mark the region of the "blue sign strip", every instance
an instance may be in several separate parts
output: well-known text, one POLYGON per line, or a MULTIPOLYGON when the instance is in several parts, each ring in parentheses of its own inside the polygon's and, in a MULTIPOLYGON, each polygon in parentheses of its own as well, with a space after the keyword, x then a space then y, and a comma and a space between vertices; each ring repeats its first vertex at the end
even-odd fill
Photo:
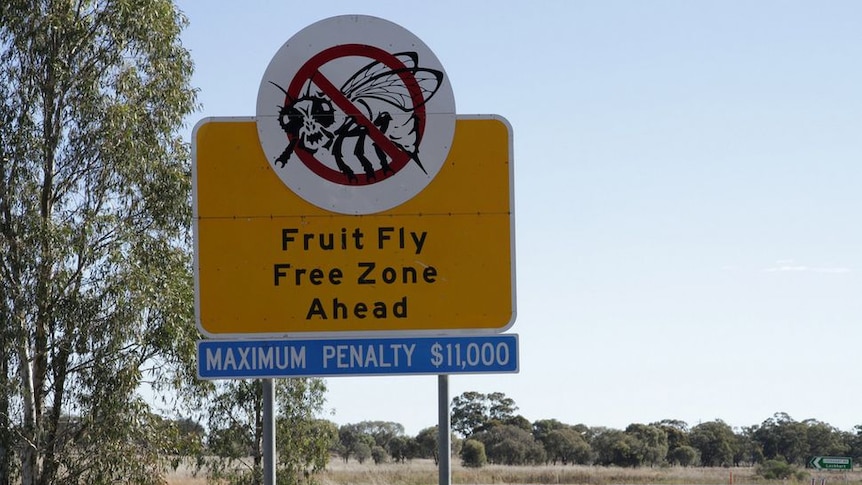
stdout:
POLYGON ((198 377, 202 379, 241 379, 264 378, 391 375, 420 375, 502 373, 518 373, 518 338, 517 334, 494 334, 489 335, 453 337, 354 338, 350 339, 264 340, 198 340, 198 377))

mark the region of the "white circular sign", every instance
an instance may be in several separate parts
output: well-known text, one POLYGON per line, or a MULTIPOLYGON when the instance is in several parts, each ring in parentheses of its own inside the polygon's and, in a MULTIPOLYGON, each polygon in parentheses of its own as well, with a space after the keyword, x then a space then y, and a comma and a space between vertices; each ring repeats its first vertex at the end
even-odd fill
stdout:
POLYGON ((310 25, 293 36, 276 53, 265 72, 259 88, 256 113, 260 142, 269 162, 284 184, 303 199, 323 209, 344 214, 372 214, 398 206, 412 198, 427 186, 445 163, 455 131, 455 102, 449 79, 438 59, 422 41, 401 26, 376 17, 352 15, 328 18, 310 25))

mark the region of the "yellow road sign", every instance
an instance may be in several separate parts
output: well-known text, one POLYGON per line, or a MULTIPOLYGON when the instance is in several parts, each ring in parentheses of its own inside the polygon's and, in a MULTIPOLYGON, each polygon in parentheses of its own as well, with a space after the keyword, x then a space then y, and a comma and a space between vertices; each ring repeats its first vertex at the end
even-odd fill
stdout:
POLYGON ((193 151, 196 312, 199 329, 210 337, 267 336, 403 333, 501 332, 515 320, 514 233, 512 182, 512 138, 510 125, 501 117, 459 116, 449 157, 432 181, 417 196, 383 213, 348 215, 326 211, 301 199, 282 183, 261 149, 254 118, 211 118, 200 121, 193 134, 193 151))

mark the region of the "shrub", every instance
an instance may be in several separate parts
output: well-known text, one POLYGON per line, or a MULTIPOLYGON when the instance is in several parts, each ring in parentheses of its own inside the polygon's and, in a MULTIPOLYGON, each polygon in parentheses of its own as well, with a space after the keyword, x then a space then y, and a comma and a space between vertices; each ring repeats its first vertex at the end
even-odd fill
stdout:
POLYGON ((694 466, 698 464, 699 460, 698 453, 696 449, 690 446, 684 445, 671 449, 668 453, 667 460, 672 465, 677 465, 685 467, 694 466))
POLYGON ((371 448, 368 444, 364 443, 357 443, 354 447, 354 455, 357 461, 361 464, 365 462, 369 458, 371 458, 372 454, 371 448))
POLYGON ((772 480, 778 479, 782 480, 792 478, 798 481, 802 481, 806 479, 808 474, 806 472, 798 470, 796 467, 787 463, 783 460, 768 460, 757 467, 755 474, 764 478, 772 480))
POLYGON ((480 441, 468 439, 463 444, 461 451, 462 464, 466 467, 478 468, 484 466, 487 462, 487 458, 484 444, 480 441))
POLYGON ((372 459, 375 464, 381 464, 387 462, 389 459, 389 455, 386 450, 382 447, 376 445, 371 448, 371 455, 372 459))
POLYGON ((538 464, 546 462, 546 454, 542 445, 534 439, 531 433, 513 425, 499 425, 476 434, 472 438, 483 443, 488 461, 495 464, 514 465, 538 464))

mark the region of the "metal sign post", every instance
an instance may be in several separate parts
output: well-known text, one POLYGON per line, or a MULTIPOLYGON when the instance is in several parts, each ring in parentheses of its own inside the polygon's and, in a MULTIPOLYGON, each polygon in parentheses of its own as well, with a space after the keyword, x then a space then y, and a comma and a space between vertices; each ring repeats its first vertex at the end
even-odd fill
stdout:
POLYGON ((438 454, 439 458, 438 481, 439 485, 451 485, 451 423, 448 405, 449 399, 448 375, 438 375, 438 454))
POLYGON ((276 465, 275 428, 275 400, 274 383, 272 379, 262 379, 263 391, 263 413, 263 475, 264 485, 275 485, 276 481, 276 465))

